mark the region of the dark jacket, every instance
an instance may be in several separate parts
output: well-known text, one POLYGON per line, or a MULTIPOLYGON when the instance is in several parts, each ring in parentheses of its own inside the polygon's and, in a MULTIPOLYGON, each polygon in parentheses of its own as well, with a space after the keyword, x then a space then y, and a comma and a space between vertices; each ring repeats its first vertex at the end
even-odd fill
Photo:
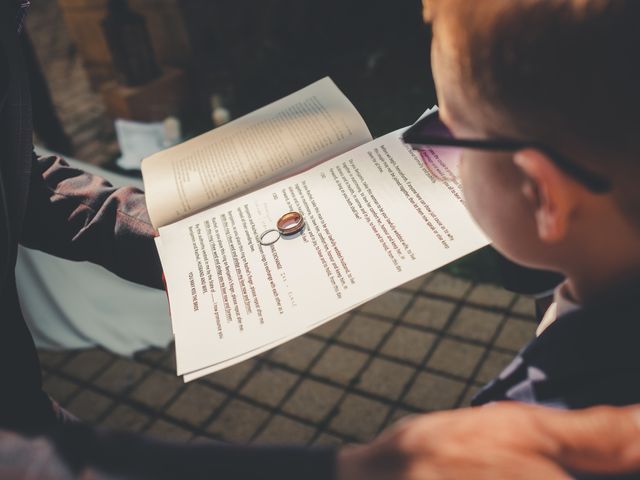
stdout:
POLYGON ((560 317, 543 331, 540 336, 525 346, 500 375, 481 390, 471 404, 478 405, 501 400, 513 400, 569 409, 583 408, 601 404, 621 406, 640 403, 640 349, 638 345, 640 339, 640 281, 635 280, 611 292, 604 301, 593 303, 560 317))
POLYGON ((124 278, 151 286, 161 287, 161 268, 153 241, 154 231, 149 220, 142 192, 129 188, 116 189, 102 179, 72 168, 57 157, 37 158, 33 152, 29 89, 16 32, 14 2, 3 0, 0 4, 0 35, 0 318, 0 425, 11 428, 28 429, 44 425, 53 420, 49 399, 41 391, 40 367, 32 340, 21 314, 16 291, 14 272, 18 244, 73 260, 87 260, 101 265, 124 278))

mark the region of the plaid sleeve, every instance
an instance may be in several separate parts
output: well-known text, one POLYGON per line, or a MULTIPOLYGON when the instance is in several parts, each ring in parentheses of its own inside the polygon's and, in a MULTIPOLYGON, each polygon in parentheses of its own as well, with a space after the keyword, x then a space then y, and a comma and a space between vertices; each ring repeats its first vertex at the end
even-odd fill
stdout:
POLYGON ((22 32, 29 7, 31 6, 31 2, 27 0, 19 0, 18 7, 16 17, 17 33, 19 34, 22 32))
POLYGON ((20 243, 27 247, 37 249, 62 258, 95 263, 130 281, 162 289, 162 271, 154 240, 156 233, 150 222, 143 192, 133 187, 116 188, 103 179, 72 167, 59 157, 53 156, 38 158, 34 156, 28 202, 20 243))
POLYGON ((72 471, 59 456, 54 445, 43 437, 31 439, 12 432, 0 431, 0 478, 52 478, 63 480, 75 478, 72 471))
POLYGON ((330 448, 232 446, 212 443, 182 444, 163 442, 140 435, 103 431, 83 425, 75 425, 58 428, 46 435, 34 437, 24 437, 14 433, 0 431, 0 478, 34 478, 102 480, 121 479, 143 479, 166 480, 177 478, 216 480, 247 480, 276 478, 280 480, 334 480, 336 452, 330 448))

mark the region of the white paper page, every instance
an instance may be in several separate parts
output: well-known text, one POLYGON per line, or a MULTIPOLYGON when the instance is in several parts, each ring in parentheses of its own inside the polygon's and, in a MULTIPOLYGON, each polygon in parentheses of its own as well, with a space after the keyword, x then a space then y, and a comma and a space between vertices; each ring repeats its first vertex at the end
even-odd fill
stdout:
POLYGON ((182 375, 239 357, 286 338, 300 334, 361 303, 487 244, 487 239, 472 221, 463 204, 458 184, 434 180, 420 157, 402 143, 396 131, 303 173, 160 229, 162 240, 162 261, 167 281, 176 342, 178 374, 182 375), (274 226, 278 218, 288 210, 298 210, 305 216, 307 227, 302 235, 292 239, 282 239, 270 247, 262 247, 255 238, 263 231, 274 226))
MULTIPOLYGON (((160 258, 163 258, 163 252, 162 254, 163 248, 161 239, 159 236, 154 239, 156 247, 156 249, 158 252, 160 258)), ((172 316, 170 315, 171 324, 172 332, 175 332, 174 321, 172 316)))
POLYGON ((277 340, 272 343, 264 345, 250 352, 244 353, 236 357, 215 364, 196 371, 187 373, 183 375, 184 382, 189 382, 202 377, 231 366, 270 350, 298 337, 347 312, 361 305, 371 299, 367 299, 359 304, 354 305, 331 317, 323 320, 314 325, 306 326, 304 330, 292 334, 277 340))
POLYGON ((371 136, 363 120, 355 108, 330 79, 327 77, 297 92, 236 120, 186 142, 148 157, 142 163, 147 205, 153 225, 157 227, 165 225, 238 194, 269 183, 275 179, 336 156, 370 140, 371 136))

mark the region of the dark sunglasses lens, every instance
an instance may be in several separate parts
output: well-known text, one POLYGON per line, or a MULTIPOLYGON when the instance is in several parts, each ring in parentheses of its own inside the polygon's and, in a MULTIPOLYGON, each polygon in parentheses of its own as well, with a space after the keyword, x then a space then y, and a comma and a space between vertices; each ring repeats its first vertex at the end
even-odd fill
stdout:
POLYGON ((405 140, 412 144, 413 149, 419 153, 428 172, 433 180, 448 181, 456 182, 458 174, 458 165, 461 151, 458 147, 454 147, 443 145, 439 145, 438 139, 450 139, 454 137, 445 124, 441 122, 437 111, 432 113, 420 120, 408 130, 405 136, 405 140))
POLYGON ((429 136, 445 138, 452 138, 453 136, 448 128, 440 119, 438 112, 437 111, 430 114, 416 123, 414 132, 417 135, 429 136))
POLYGON ((420 146, 414 148, 419 154, 427 171, 428 171, 432 180, 436 180, 457 183, 458 179, 459 165, 461 154, 460 148, 446 146, 442 147, 436 147, 420 146))

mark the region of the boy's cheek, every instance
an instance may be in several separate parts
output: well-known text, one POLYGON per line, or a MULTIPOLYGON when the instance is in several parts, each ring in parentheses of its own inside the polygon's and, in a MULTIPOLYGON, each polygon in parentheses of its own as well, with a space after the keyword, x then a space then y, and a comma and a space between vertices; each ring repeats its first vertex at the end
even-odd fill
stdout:
POLYGON ((528 213, 524 208, 517 191, 502 182, 507 180, 496 173, 489 164, 473 159, 474 161, 461 161, 459 168, 459 174, 466 206, 474 220, 489 239, 495 248, 512 261, 534 267, 541 267, 537 263, 539 250, 539 246, 536 240, 536 233, 528 213))
POLYGON ((466 206, 472 217, 484 232, 493 241, 503 236, 502 227, 511 218, 505 204, 504 192, 498 178, 494 175, 485 159, 474 158, 470 161, 460 160, 459 167, 459 174, 466 206))
MULTIPOLYGON (((462 156, 458 165, 458 172, 466 205, 472 216, 477 220, 475 211, 478 203, 475 199, 477 186, 474 181, 473 173, 469 171, 468 162, 464 161, 464 156, 462 156)), ((478 180, 476 176, 476 183, 478 180)))
POLYGON ((466 207, 477 224, 484 230, 482 218, 482 205, 483 201, 482 196, 478 191, 479 185, 476 183, 480 180, 476 176, 474 180, 473 172, 469 172, 468 162, 461 159, 458 166, 461 185, 466 207))

